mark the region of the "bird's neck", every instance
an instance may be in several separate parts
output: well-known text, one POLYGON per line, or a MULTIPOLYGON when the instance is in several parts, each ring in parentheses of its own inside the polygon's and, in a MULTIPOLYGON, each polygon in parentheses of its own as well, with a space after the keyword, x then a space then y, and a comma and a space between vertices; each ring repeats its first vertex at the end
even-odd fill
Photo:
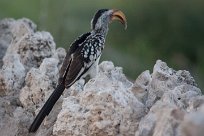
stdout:
POLYGON ((108 30, 108 26, 103 27, 97 28, 91 31, 95 34, 100 34, 104 36, 105 38, 107 34, 109 29, 108 30))

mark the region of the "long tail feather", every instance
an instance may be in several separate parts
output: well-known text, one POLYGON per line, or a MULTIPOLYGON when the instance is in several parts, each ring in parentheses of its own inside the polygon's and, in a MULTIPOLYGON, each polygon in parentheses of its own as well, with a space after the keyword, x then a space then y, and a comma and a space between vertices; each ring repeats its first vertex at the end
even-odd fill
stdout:
POLYGON ((29 132, 36 132, 39 127, 46 116, 49 114, 56 102, 59 98, 65 89, 65 86, 63 84, 59 84, 51 95, 46 102, 40 111, 31 125, 29 129, 29 132))

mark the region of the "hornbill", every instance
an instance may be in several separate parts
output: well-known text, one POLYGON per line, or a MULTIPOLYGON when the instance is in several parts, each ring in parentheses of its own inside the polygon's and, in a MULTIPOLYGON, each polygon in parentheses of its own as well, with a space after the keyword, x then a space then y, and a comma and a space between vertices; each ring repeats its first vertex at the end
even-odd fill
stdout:
POLYGON ((62 94, 65 89, 65 88, 69 88, 71 86, 78 80, 85 77, 86 75, 90 75, 91 78, 95 77, 98 71, 98 63, 101 55, 104 48, 105 39, 108 32, 108 24, 114 20, 117 20, 121 22, 121 23, 125 25, 125 30, 127 27, 127 23, 126 18, 124 14, 121 10, 113 9, 99 9, 95 14, 91 22, 91 31, 80 36, 73 42, 68 50, 59 73, 58 85, 54 91, 50 96, 34 120, 29 129, 29 132, 36 132, 39 127, 46 116, 49 114, 56 102, 62 94))

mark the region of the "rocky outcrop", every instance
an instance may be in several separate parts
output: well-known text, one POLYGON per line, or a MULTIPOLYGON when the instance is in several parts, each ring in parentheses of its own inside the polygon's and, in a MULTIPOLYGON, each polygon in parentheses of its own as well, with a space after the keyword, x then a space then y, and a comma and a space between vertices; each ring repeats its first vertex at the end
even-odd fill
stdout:
POLYGON ((27 19, 22 19, 16 20, 10 19, 0 20, 0 53, 1 51, 0 62, 0 135, 13 136, 15 135, 24 136, 30 135, 35 136, 48 136, 53 135, 62 136, 66 135, 81 136, 90 136, 94 135, 101 136, 107 135, 112 136, 202 136, 204 132, 204 97, 189 72, 184 70, 176 71, 168 67, 166 63, 158 60, 155 65, 151 74, 149 69, 140 74, 134 83, 130 82, 123 73, 122 68, 114 66, 113 62, 105 61, 99 65, 99 72, 96 77, 86 82, 82 79, 77 82, 71 87, 65 90, 64 94, 56 104, 52 111, 35 134, 28 134, 28 129, 34 118, 42 106, 56 86, 57 82, 59 69, 66 54, 63 48, 56 49, 52 36, 47 32, 41 32, 37 31, 36 26, 33 22, 27 19))
POLYGON ((81 86, 83 91, 78 92, 75 96, 68 97, 63 100, 62 109, 58 115, 57 120, 54 126, 53 133, 59 136, 68 135, 81 135, 79 134, 88 135, 97 135, 101 136, 108 135, 134 135, 137 128, 137 123, 140 118, 145 114, 145 109, 144 105, 137 99, 131 91, 132 83, 128 81, 122 72, 122 69, 114 66, 112 62, 102 62, 100 65, 99 75, 95 78, 90 80, 85 86, 81 86))

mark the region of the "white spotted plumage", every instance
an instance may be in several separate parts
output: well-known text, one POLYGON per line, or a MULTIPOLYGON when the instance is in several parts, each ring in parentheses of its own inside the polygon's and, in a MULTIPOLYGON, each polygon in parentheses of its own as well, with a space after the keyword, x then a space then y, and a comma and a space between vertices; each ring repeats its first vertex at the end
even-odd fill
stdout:
POLYGON ((93 62, 91 61, 96 61, 101 54, 104 47, 105 39, 105 37, 103 35, 97 34, 92 35, 92 33, 84 42, 83 47, 81 51, 82 56, 83 56, 85 61, 87 64, 91 62, 92 64, 93 62))

